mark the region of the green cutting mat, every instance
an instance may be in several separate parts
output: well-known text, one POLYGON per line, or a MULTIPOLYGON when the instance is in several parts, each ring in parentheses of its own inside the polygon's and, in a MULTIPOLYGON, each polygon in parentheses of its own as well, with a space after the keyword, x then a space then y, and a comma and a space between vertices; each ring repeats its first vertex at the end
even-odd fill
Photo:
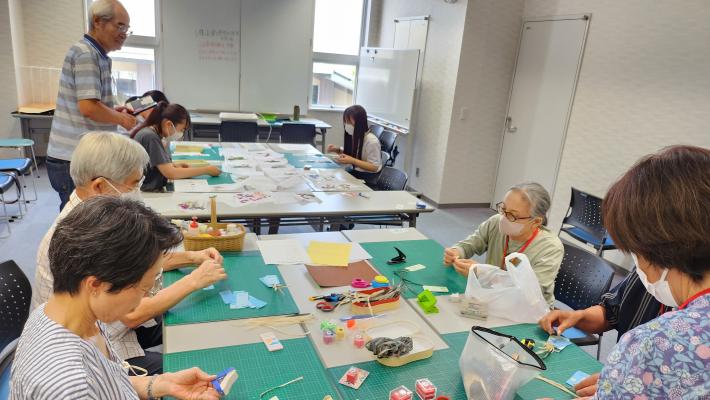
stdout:
MULTIPOLYGON (((459 274, 452 268, 443 264, 443 257, 444 247, 432 240, 410 240, 404 241, 362 243, 360 244, 372 257, 371 261, 380 273, 397 282, 399 278, 395 276, 394 271, 402 270, 402 276, 416 284, 408 284, 409 289, 405 297, 412 298, 422 291, 421 285, 444 286, 448 288, 450 293, 465 293, 467 279, 459 274), (407 255, 406 263, 390 265, 386 262, 396 256, 397 252, 394 247, 398 248, 407 255), (421 263, 426 269, 413 272, 408 272, 402 268, 421 263)), ((448 293, 434 293, 439 295, 448 293)))
MULTIPOLYGON (((226 280, 214 284, 214 289, 195 291, 167 312, 164 317, 164 324, 171 325, 249 318, 298 313, 298 309, 288 289, 284 288, 278 293, 264 285, 258 278, 267 275, 278 275, 282 283, 284 281, 275 265, 265 265, 259 251, 251 251, 239 253, 223 253, 224 259, 224 266, 228 275, 226 280), (266 306, 260 309, 231 309, 221 299, 219 292, 225 290, 242 290, 263 301, 268 302, 266 306)), ((168 286, 189 273, 192 269, 168 271, 164 273, 164 286, 168 286)))
POLYGON ((192 179, 203 179, 207 180, 208 185, 214 185, 229 184, 234 183, 231 174, 226 172, 222 172, 219 176, 201 175, 193 177, 192 179))
MULTIPOLYGON (((384 366, 376 361, 354 364, 358 368, 364 369, 370 373, 360 388, 356 390, 339 384, 338 389, 344 399, 387 399, 390 391, 398 386, 404 385, 414 392, 416 379, 429 378, 438 388, 438 395, 445 395, 453 400, 466 399, 465 392, 458 366, 460 351, 450 348, 435 351, 432 357, 395 368, 384 366)), ((332 378, 338 381, 351 366, 350 365, 328 369, 332 378)))
POLYGON ((317 169, 334 169, 342 167, 322 154, 306 154, 284 153, 285 157, 290 165, 296 168, 302 168, 306 165, 311 165, 312 168, 317 169))
MULTIPOLYGON (((562 384, 577 371, 582 371, 591 374, 601 371, 602 364, 576 345, 570 345, 558 353, 553 353, 543 360, 547 368, 541 375, 562 384)), ((568 399, 572 397, 544 382, 535 379, 524 386, 518 391, 516 398, 522 400, 543 398, 568 399)), ((491 328, 498 332, 514 336, 519 339, 526 338, 532 339, 539 343, 545 342, 549 335, 535 324, 519 324, 503 327, 491 328)), ((461 353, 468 337, 469 332, 462 332, 443 335, 444 338, 457 353, 461 353)), ((456 373, 460 373, 457 364, 456 373)))
POLYGON ((303 375, 303 380, 275 390, 264 396, 264 399, 269 399, 273 396, 277 396, 281 399, 296 400, 319 400, 330 393, 336 400, 338 398, 334 383, 330 381, 310 341, 306 338, 282 340, 285 349, 270 353, 262 343, 209 349, 176 353, 163 354, 164 370, 170 372, 197 366, 209 373, 215 374, 233 366, 240 375, 226 399, 259 399, 259 394, 270 388, 280 385, 303 375))
POLYGON ((171 146, 171 154, 173 161, 180 160, 223 160, 223 158, 220 154, 221 146, 215 146, 205 147, 202 151, 202 155, 198 156, 190 155, 174 155, 174 148, 175 147, 171 146))
MULTIPOLYGON (((386 399, 389 391, 401 385, 406 386, 413 391, 416 379, 427 377, 438 387, 438 395, 445 395, 452 399, 466 399, 458 362, 469 334, 468 331, 441 335, 448 344, 449 349, 435 351, 433 357, 396 368, 385 367, 375 361, 357 364, 357 367, 367 370, 370 374, 359 390, 354 390, 341 385, 338 388, 345 399, 386 399)), ((575 345, 572 344, 559 353, 553 353, 544 360, 548 369, 541 374, 562 384, 578 370, 591 374, 600 372, 602 364, 575 345)), ((572 397, 542 381, 534 380, 523 386, 518 392, 516 398, 522 400, 543 398, 568 399, 572 397)), ((546 341, 548 335, 535 324, 520 324, 504 327, 494 328, 494 330, 520 338, 530 338, 536 341, 546 341)), ((337 380, 345 373, 350 366, 330 368, 331 375, 337 380)))

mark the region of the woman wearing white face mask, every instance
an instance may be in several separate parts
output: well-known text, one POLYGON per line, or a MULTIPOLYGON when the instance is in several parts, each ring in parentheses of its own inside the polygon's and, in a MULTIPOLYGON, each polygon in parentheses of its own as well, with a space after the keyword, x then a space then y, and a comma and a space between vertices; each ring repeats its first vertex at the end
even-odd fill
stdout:
POLYGON ((676 309, 628 332, 623 336, 609 355, 598 382, 595 399, 703 399, 710 395, 710 149, 688 146, 676 146, 643 158, 609 189, 603 203, 603 217, 605 225, 618 248, 634 257, 639 277, 648 291, 660 302, 676 309))
POLYGON ((357 105, 353 105, 344 110, 343 116, 344 128, 345 132, 344 137, 344 148, 339 148, 331 144, 327 148, 327 152, 339 154, 335 161, 339 164, 352 166, 351 174, 357 178, 363 180, 369 185, 374 185, 379 173, 382 168, 381 151, 381 146, 378 138, 372 133, 369 130, 366 110, 361 106, 357 105))
POLYGON ((169 178, 170 180, 189 178, 202 175, 218 176, 222 171, 216 166, 195 167, 191 168, 187 163, 173 163, 169 152, 163 144, 162 139, 169 141, 181 140, 183 131, 190 126, 190 119, 189 114, 185 108, 178 104, 168 104, 160 101, 145 121, 136 127, 131 133, 131 137, 138 141, 149 154, 150 162, 141 191, 163 191, 169 178))
POLYGON ((504 266, 504 257, 514 252, 522 253, 527 256, 537 277, 544 297, 551 306, 554 301, 554 284, 564 253, 563 245, 557 236, 550 232, 546 226, 547 220, 546 216, 550 206, 550 196, 542 186, 536 183, 522 183, 512 187, 497 206, 498 213, 482 223, 472 235, 444 251, 444 263, 453 266, 460 275, 468 276, 469 270, 477 262, 469 257, 486 253, 486 264, 504 266))

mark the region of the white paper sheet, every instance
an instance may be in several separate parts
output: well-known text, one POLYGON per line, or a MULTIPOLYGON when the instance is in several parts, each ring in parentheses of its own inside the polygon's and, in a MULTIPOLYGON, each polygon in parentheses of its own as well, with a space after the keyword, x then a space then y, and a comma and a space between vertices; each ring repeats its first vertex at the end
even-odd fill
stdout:
POLYGON ((363 260, 368 260, 373 257, 358 243, 353 242, 349 262, 355 262, 363 260))
POLYGON ((306 264, 311 262, 302 244, 297 239, 286 239, 282 240, 270 240, 258 241, 257 243, 263 259, 266 264, 285 265, 291 265, 306 264))
POLYGON ((211 191, 210 187, 205 179, 178 179, 173 182, 174 186, 174 191, 180 193, 202 193, 211 191))

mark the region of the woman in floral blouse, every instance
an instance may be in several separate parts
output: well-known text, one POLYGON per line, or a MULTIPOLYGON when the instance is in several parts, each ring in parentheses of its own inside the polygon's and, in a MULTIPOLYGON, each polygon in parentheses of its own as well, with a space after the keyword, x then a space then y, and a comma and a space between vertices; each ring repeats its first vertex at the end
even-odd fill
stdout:
POLYGON ((595 397, 599 399, 704 399, 710 397, 710 149, 687 146, 674 146, 642 159, 611 187, 604 200, 603 217, 606 226, 619 249, 630 254, 635 259, 639 276, 649 292, 660 302, 676 309, 626 333, 612 351, 600 376, 595 397))

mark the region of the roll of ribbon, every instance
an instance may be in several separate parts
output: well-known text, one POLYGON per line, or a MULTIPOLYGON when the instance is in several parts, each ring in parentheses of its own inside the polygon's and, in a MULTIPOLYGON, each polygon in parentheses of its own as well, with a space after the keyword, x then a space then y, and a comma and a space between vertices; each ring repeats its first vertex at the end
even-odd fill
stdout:
POLYGON ((356 278, 352 280, 351 285, 352 287, 357 288, 366 288, 370 286, 370 284, 369 282, 359 278, 356 278))

